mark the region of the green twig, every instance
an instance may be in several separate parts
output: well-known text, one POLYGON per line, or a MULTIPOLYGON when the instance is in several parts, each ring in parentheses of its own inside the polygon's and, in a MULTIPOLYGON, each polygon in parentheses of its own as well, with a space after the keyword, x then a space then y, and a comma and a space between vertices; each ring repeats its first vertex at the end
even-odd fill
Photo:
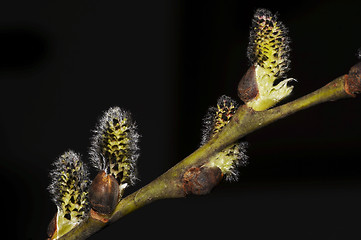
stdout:
POLYGON ((332 101, 344 98, 353 97, 355 93, 360 92, 360 75, 361 63, 350 69, 350 74, 339 77, 325 86, 307 95, 296 100, 272 109, 258 112, 249 108, 244 105, 240 107, 230 121, 221 132, 214 136, 211 140, 156 179, 147 185, 121 200, 112 214, 108 216, 100 215, 92 210, 88 219, 67 234, 59 239, 85 239, 101 229, 105 226, 142 207, 147 204, 159 199, 185 197, 188 193, 199 194, 204 194, 209 192, 218 182, 218 178, 216 173, 218 169, 207 169, 202 167, 213 155, 242 137, 275 121, 283 118, 293 113, 327 101, 332 101), (191 170, 197 175, 204 173, 201 178, 191 178, 195 181, 194 183, 199 191, 191 192, 187 191, 184 187, 185 181, 185 174, 191 170))

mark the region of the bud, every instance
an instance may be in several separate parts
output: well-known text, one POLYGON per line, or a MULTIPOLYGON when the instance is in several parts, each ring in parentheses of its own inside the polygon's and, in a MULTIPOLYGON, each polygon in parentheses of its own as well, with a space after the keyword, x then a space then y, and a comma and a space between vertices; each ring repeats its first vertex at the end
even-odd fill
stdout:
POLYGON ((350 68, 348 75, 346 75, 345 80, 345 90, 350 96, 355 97, 356 95, 357 94, 361 92, 361 61, 350 68))
POLYGON ((244 75, 239 83, 238 88, 238 95, 242 101, 246 103, 256 98, 258 94, 258 85, 256 80, 256 76, 255 67, 251 66, 247 71, 245 75, 244 75))
POLYGON ((119 190, 119 186, 117 182, 113 176, 105 173, 105 171, 100 171, 95 178, 90 186, 89 191, 89 200, 92 208, 99 213, 104 214, 111 214, 114 210, 119 200, 120 194, 119 190))
POLYGON ((182 178, 182 184, 183 190, 185 194, 204 195, 209 193, 221 180, 223 176, 222 171, 217 167, 192 167, 185 172, 182 178))

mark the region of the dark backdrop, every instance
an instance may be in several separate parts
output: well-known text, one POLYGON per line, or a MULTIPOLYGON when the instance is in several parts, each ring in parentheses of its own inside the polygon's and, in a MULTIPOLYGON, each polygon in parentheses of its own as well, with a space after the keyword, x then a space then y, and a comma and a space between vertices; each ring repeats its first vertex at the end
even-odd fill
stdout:
MULTIPOLYGON (((48 174, 52 162, 66 150, 71 149, 81 153, 86 162, 91 132, 101 112, 114 105, 129 109, 138 123, 141 140, 141 156, 139 160, 139 182, 129 193, 146 184, 199 147, 202 119, 209 106, 215 104, 218 97, 225 94, 237 99, 236 88, 238 81, 249 65, 246 55, 251 18, 256 8, 264 7, 280 14, 280 18, 290 30, 292 68, 288 75, 297 79, 293 95, 286 100, 295 99, 320 87, 347 71, 357 60, 355 53, 361 45, 361 3, 357 1, 305 1, 299 2, 251 1, 134 1, 126 3, 122 1, 89 1, 10 1, 0 3, 0 34, 1 128, 2 146, 0 166, 1 170, 1 201, 3 221, 8 223, 1 230, 9 239, 45 239, 47 225, 56 210, 46 189, 49 182, 48 174)), ((361 167, 359 153, 360 143, 361 97, 315 106, 248 135, 250 164, 241 170, 240 180, 236 183, 223 183, 207 196, 156 202, 133 213, 94 235, 91 239, 151 238, 168 239, 175 237, 199 238, 276 239, 356 239, 360 238, 361 167)))

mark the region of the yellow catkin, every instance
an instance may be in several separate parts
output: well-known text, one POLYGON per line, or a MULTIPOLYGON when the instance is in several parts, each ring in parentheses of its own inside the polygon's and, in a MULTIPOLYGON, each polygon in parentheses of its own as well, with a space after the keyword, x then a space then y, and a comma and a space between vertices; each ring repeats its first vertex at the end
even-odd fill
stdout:
POLYGON ((82 221, 88 214, 90 208, 88 198, 88 187, 90 183, 88 176, 88 169, 80 159, 80 156, 72 151, 68 151, 59 157, 53 164, 54 168, 50 173, 51 179, 51 183, 48 189, 52 196, 54 202, 57 206, 57 230, 56 235, 59 237, 68 232, 82 221))
POLYGON ((258 9, 254 15, 254 16, 250 33, 250 41, 247 55, 251 62, 255 67, 255 73, 258 90, 258 96, 245 104, 257 111, 264 110, 272 106, 290 94, 293 88, 286 85, 292 79, 286 79, 280 82, 274 87, 274 82, 278 79, 285 78, 286 73, 289 69, 290 61, 289 57, 290 53, 288 30, 278 18, 269 11, 265 9, 258 9))
POLYGON ((127 118, 123 118, 120 122, 119 119, 114 119, 108 123, 108 127, 103 135, 102 153, 109 161, 109 166, 110 172, 116 179, 120 183, 126 182, 129 177, 130 173, 129 160, 129 148, 128 144, 130 140, 128 134, 127 118))
POLYGON ((111 174, 116 179, 122 189, 123 188, 134 183, 136 179, 136 168, 135 164, 138 157, 138 143, 139 135, 136 131, 136 126, 131 117, 130 113, 117 107, 113 107, 104 113, 104 114, 96 128, 94 137, 92 139, 90 155, 91 155, 91 160, 94 166, 100 170, 104 170, 107 174, 111 174))
MULTIPOLYGON (((206 166, 211 167, 215 166, 219 168, 225 176, 226 180, 232 181, 237 179, 239 174, 237 168, 239 166, 243 166, 247 164, 247 157, 245 153, 247 144, 248 143, 239 141, 233 144, 232 144, 221 151, 212 157, 209 161, 206 166)), ((229 122, 237 109, 238 105, 237 103, 227 96, 224 95, 218 99, 216 107, 211 107, 209 111, 204 120, 204 124, 203 135, 201 144, 204 144, 222 130, 229 122)))
POLYGON ((224 98, 217 102, 217 109, 215 115, 214 124, 214 128, 212 132, 212 136, 213 136, 221 130, 227 124, 228 124, 231 118, 234 114, 237 108, 236 103, 225 98, 224 98))

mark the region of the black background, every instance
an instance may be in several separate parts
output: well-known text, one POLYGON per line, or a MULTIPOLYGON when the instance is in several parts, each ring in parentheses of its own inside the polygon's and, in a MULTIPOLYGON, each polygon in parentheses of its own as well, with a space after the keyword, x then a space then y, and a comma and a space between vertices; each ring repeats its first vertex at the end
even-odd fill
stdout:
MULTIPOLYGON (((117 105, 130 110, 138 123, 141 140, 141 156, 139 160, 139 182, 126 193, 131 192, 151 181, 199 147, 202 119, 208 107, 215 104, 218 97, 225 94, 237 99, 236 88, 238 81, 249 65, 246 55, 251 18, 257 7, 263 7, 280 14, 280 18, 290 30, 292 68, 287 76, 297 78, 293 94, 286 100, 293 100, 318 88, 348 71, 351 66, 357 62, 356 53, 361 46, 361 3, 357 1, 305 1, 299 2, 251 1, 89 1, 10 1, 0 3, 0 30, 1 132, 2 142, 0 166, 1 170, 1 204, 3 223, 2 235, 12 239, 45 239, 47 225, 56 210, 46 189, 49 182, 48 172, 54 159, 70 148, 80 153, 87 162, 90 133, 100 115, 108 107, 117 105)), ((91 237, 90 239, 152 238, 165 239, 176 237, 198 238, 281 239, 359 239, 361 235, 361 166, 359 154, 361 139, 361 97, 319 105, 279 121, 248 136, 250 165, 242 170, 238 183, 222 183, 209 196, 158 201, 131 214, 91 237)))

